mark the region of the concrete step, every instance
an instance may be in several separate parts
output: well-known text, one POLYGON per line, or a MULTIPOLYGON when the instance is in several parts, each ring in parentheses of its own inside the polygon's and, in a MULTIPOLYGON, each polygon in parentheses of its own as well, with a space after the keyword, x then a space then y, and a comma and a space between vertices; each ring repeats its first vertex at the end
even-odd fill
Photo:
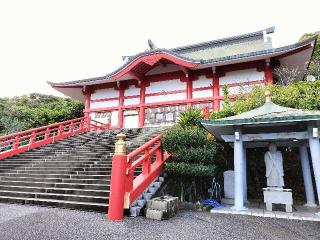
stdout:
POLYGON ((0 196, 0 202, 5 203, 15 203, 26 204, 35 205, 50 206, 64 208, 76 209, 91 210, 103 212, 106 212, 108 208, 108 204, 106 203, 100 203, 80 202, 72 201, 60 200, 52 199, 30 198, 18 197, 4 196, 0 196))

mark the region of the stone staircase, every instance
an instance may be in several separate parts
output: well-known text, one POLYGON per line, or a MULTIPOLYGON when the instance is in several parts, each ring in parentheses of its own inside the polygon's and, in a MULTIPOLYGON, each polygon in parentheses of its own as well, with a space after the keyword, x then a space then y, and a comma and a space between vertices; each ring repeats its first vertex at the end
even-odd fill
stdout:
MULTIPOLYGON (((30 204, 99 211, 106 211, 108 206, 112 161, 112 157, 114 150, 115 137, 119 130, 105 130, 107 131, 91 132, 78 135, 26 152, 11 157, 0 161, 0 202, 11 203, 30 204)), ((163 128, 144 128, 142 129, 127 129, 123 131, 127 137, 127 152, 129 153, 157 135, 163 131, 163 128)))

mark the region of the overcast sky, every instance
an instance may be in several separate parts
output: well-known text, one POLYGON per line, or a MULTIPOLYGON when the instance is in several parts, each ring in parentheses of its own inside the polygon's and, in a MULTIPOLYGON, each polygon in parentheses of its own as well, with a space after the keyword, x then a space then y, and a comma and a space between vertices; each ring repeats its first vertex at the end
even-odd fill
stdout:
POLYGON ((113 70, 122 63, 122 56, 136 53, 147 49, 147 39, 152 39, 156 46, 167 48, 205 41, 259 30, 272 26, 276 26, 276 32, 273 36, 274 46, 286 45, 297 41, 303 33, 320 31, 320 21, 319 14, 320 0, 289 1, 283 0, 254 1, 238 0, 200 1, 175 0, 147 1, 138 0, 132 1, 84 0, 0 0, 0 97, 21 95, 35 92, 59 95, 56 91, 50 88, 46 81, 59 82, 101 76, 113 70))

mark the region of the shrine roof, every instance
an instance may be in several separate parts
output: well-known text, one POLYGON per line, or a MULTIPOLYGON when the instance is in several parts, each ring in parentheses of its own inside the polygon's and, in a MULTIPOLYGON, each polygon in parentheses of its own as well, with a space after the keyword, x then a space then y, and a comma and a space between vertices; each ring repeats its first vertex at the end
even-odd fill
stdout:
MULTIPOLYGON (((317 36, 312 37, 304 41, 282 47, 274 48, 273 49, 270 41, 264 41, 264 35, 273 32, 275 28, 269 28, 257 32, 206 42, 170 49, 158 48, 153 48, 137 54, 128 58, 124 64, 114 71, 103 76, 73 81, 63 82, 58 83, 48 82, 53 87, 63 88, 66 87, 80 87, 86 85, 100 84, 100 83, 116 81, 121 76, 121 72, 124 72, 134 64, 142 59, 151 58, 156 55, 160 55, 161 54, 171 61, 189 64, 187 68, 193 69, 194 68, 203 66, 212 66, 220 64, 231 64, 237 61, 248 61, 259 58, 263 59, 277 56, 292 51, 300 49, 313 43, 314 46, 317 36)), ((141 65, 145 65, 143 61, 141 65)))

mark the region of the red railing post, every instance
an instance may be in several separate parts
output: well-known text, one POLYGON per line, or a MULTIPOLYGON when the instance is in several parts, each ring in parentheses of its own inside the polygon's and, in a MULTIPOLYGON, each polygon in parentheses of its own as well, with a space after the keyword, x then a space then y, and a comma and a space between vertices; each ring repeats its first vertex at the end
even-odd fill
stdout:
POLYGON ((110 191, 109 203, 108 214, 108 219, 112 221, 118 221, 123 219, 124 209, 125 188, 127 159, 126 150, 125 135, 120 133, 116 136, 118 140, 115 145, 115 153, 113 157, 112 164, 111 182, 110 191))
POLYGON ((50 136, 50 128, 49 126, 46 130, 45 135, 45 139, 48 139, 50 136))
POLYGON ((142 169, 142 174, 146 174, 145 175, 149 174, 150 170, 151 161, 151 157, 149 152, 149 148, 148 147, 145 151, 145 158, 143 162, 142 169))
POLYGON ((163 154, 161 145, 159 145, 159 148, 156 153, 156 162, 163 162, 163 154))
POLYGON ((19 147, 20 138, 19 135, 17 135, 14 140, 13 147, 13 149, 18 149, 19 147))
POLYGON ((35 143, 36 139, 36 133, 34 132, 32 132, 30 136, 30 139, 29 144, 31 145, 35 143))
POLYGON ((73 135, 74 127, 74 122, 71 122, 69 125, 69 132, 72 136, 73 135))
POLYGON ((61 123, 58 128, 58 132, 57 136, 60 136, 63 132, 63 126, 61 123))

